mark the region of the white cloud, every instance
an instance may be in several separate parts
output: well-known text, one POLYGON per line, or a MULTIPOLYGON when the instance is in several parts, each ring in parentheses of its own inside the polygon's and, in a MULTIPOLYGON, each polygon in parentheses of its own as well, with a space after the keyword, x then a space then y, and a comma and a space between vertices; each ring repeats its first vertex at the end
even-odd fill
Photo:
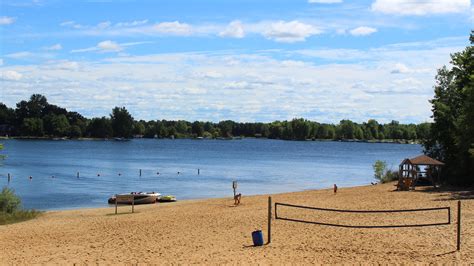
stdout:
POLYGON ((11 24, 15 22, 15 18, 11 17, 4 16, 0 17, 0 25, 7 25, 11 24))
POLYGON ((6 70, 8 71, 2 71, 1 74, 1 78, 2 80, 19 81, 22 77, 23 75, 20 73, 16 71, 10 70, 6 70))
POLYGON ((232 21, 226 28, 225 30, 220 32, 219 35, 219 36, 224 37, 239 38, 243 38, 245 35, 244 29, 242 24, 240 21, 236 20, 237 21, 232 21))
POLYGON ((470 0, 376 0, 372 4, 371 9, 374 11, 388 14, 409 15, 423 15, 434 14, 457 13, 461 13, 465 12, 470 9, 471 5, 470 0))
POLYGON ((111 26, 112 23, 109 21, 106 21, 98 23, 96 27, 100 29, 105 29, 111 26))
POLYGON ((263 36, 269 39, 274 40, 278 42, 284 42, 291 43, 295 42, 304 41, 309 37, 313 35, 321 33, 320 30, 311 25, 302 23, 298 21, 294 20, 289 22, 281 21, 275 22, 270 24, 268 29, 263 32, 263 36))
POLYGON ((5 57, 7 57, 15 59, 21 59, 31 57, 34 55, 30 52, 26 51, 21 51, 23 52, 18 52, 5 55, 5 57))
POLYGON ((3 66, 4 62, 2 58, 0 58, 0 66, 3 66))
POLYGON ((158 33, 164 34, 175 35, 190 35, 192 32, 192 28, 189 24, 183 23, 178 22, 180 21, 175 21, 173 22, 164 22, 156 24, 153 26, 153 30, 158 33))
POLYGON ((71 51, 72 53, 91 52, 91 51, 104 52, 104 53, 109 52, 119 52, 123 50, 123 47, 119 44, 110 40, 106 40, 106 41, 99 42, 96 46, 87 48, 80 49, 76 49, 71 51))
POLYGON ((63 48, 61 44, 57 43, 59 44, 55 44, 51 46, 45 47, 42 49, 47 50, 54 51, 61 50, 63 48))
POLYGON ((326 4, 341 3, 344 1, 342 0, 308 0, 308 3, 317 3, 326 4))
POLYGON ((364 36, 372 34, 378 31, 377 30, 376 28, 375 28, 363 26, 355 28, 351 30, 350 29, 350 34, 356 36, 364 36))
POLYGON ((122 49, 124 48, 117 43, 109 40, 106 41, 103 41, 98 43, 97 46, 98 49, 105 52, 116 52, 124 50, 122 49))
POLYGON ((60 26, 64 26, 63 27, 67 26, 71 26, 75 24, 75 22, 73 21, 65 21, 61 23, 60 22, 60 26))
MULTIPOLYGON (((10 106, 34 93, 42 92, 52 102, 89 116, 106 116, 113 106, 125 106, 138 119, 177 119, 217 121, 227 119, 242 121, 269 121, 302 117, 323 122, 336 122, 345 118, 363 122, 374 117, 382 122, 394 119, 404 122, 418 122, 428 120, 431 113, 428 100, 433 97, 433 86, 436 69, 449 62, 451 53, 461 50, 465 45, 465 38, 456 43, 436 40, 426 41, 437 45, 429 46, 418 43, 389 45, 367 49, 331 49, 321 48, 303 51, 267 50, 263 52, 244 53, 240 50, 157 54, 123 57, 112 55, 106 59, 96 59, 75 61, 51 61, 44 64, 20 64, 1 67, 0 72, 13 71, 23 74, 20 80, 2 80, 2 101, 10 106), (390 73, 394 66, 404 72, 402 76, 390 73), (393 101, 402 93, 408 95, 404 101, 393 101), (314 57, 326 59, 316 61, 314 57)), ((122 47, 132 43, 117 43, 122 47)))
POLYGON ((137 21, 125 22, 119 22, 115 24, 115 27, 133 27, 143 25, 148 23, 148 20, 135 20, 137 21))
POLYGON ((124 51, 125 47, 139 45, 145 44, 152 43, 152 42, 145 41, 147 42, 138 42, 118 43, 110 40, 106 40, 106 41, 99 42, 96 46, 86 48, 78 49, 71 50, 71 53, 93 52, 107 53, 110 52, 119 52, 124 51))
POLYGON ((397 63, 391 71, 392 74, 397 74, 406 73, 410 72, 410 69, 405 65, 401 63, 397 63))

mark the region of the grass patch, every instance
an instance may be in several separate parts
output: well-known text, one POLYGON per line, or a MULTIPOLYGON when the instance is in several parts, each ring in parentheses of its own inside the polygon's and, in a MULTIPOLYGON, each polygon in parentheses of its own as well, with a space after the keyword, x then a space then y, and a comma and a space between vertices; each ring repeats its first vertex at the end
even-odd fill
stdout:
POLYGON ((36 217, 42 213, 42 212, 34 210, 19 210, 11 213, 1 212, 0 213, 0 225, 4 225, 9 224, 20 222, 32 219, 36 217))

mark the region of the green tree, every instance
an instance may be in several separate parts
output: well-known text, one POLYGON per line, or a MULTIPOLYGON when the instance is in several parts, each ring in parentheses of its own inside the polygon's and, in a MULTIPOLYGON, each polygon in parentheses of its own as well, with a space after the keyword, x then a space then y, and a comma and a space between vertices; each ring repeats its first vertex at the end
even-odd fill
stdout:
POLYGON ((144 121, 137 121, 139 122, 135 122, 133 128, 133 134, 136 135, 145 135, 146 130, 145 123, 144 121))
POLYGON ((106 118, 107 117, 104 117, 100 118, 93 118, 90 123, 88 127, 88 131, 91 137, 100 138, 108 138, 113 136, 113 132, 112 125, 110 119, 106 118))
POLYGON ((130 113, 129 113, 125 107, 116 107, 112 110, 112 114, 110 115, 112 124, 113 134, 115 137, 119 137, 130 138, 132 135, 133 124, 134 120, 130 113))
POLYGON ((43 136, 44 134, 43 121, 41 118, 24 118, 21 127, 22 135, 29 136, 43 136))
POLYGON ((443 172, 448 182, 474 184, 474 154, 472 150, 474 146, 474 106, 474 49, 473 45, 474 41, 474 31, 471 31, 470 41, 472 43, 462 51, 451 55, 451 69, 444 67, 439 69, 436 77, 435 94, 434 98, 431 100, 434 122, 431 126, 431 131, 424 144, 425 152, 445 162, 446 166, 443 172))
POLYGON ((198 137, 202 137, 204 132, 204 126, 202 122, 196 121, 192 123, 192 133, 196 135, 198 137))

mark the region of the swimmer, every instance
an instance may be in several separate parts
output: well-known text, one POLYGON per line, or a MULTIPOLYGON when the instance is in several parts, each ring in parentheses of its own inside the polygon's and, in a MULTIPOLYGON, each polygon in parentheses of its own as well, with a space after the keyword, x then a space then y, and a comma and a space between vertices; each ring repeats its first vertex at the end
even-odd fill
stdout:
POLYGON ((32 180, 32 176, 29 176, 29 179, 32 180))

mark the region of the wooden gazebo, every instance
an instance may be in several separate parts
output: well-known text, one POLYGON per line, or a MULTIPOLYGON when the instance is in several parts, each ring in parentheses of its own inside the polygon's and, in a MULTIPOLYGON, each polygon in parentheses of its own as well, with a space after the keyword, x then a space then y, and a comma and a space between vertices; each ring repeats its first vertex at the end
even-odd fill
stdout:
POLYGON ((416 157, 408 159, 409 158, 404 159, 399 166, 399 175, 398 190, 404 190, 415 189, 415 186, 419 178, 425 178, 431 181, 434 187, 436 188, 436 183, 439 179, 441 168, 444 164, 444 163, 432 158, 425 155, 421 155, 416 157))

